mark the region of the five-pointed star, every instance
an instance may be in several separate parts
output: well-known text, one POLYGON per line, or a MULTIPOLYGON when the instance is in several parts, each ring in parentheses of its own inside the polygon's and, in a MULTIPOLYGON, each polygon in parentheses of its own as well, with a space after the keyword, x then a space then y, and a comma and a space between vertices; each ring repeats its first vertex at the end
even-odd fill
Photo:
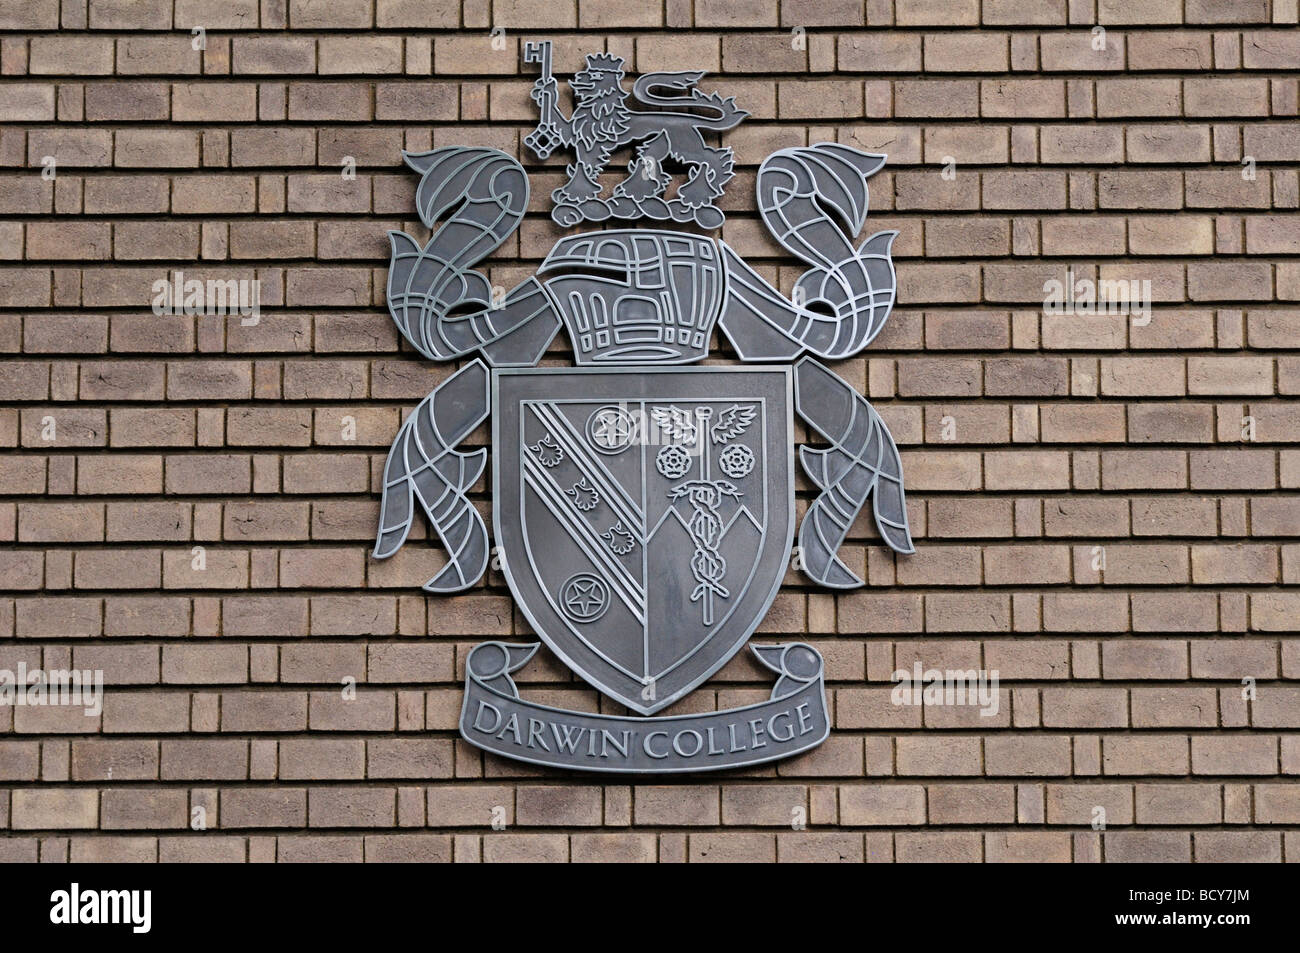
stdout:
POLYGON ((611 414, 599 417, 594 426, 594 434, 604 446, 616 446, 626 441, 630 435, 630 421, 619 415, 611 414))
POLYGON ((603 600, 601 594, 596 591, 597 584, 594 580, 573 582, 568 600, 569 606, 581 614, 586 615, 590 614, 594 608, 599 607, 603 600))

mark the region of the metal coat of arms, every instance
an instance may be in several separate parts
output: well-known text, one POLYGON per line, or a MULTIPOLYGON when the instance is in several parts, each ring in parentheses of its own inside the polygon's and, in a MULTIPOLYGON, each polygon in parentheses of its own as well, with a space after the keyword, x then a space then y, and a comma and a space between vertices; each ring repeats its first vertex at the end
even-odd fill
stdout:
MULTIPOLYGON (((447 552, 448 562, 424 588, 440 594, 477 584, 490 561, 489 531, 465 493, 483 474, 488 451, 456 449, 491 414, 493 523, 502 570, 521 611, 552 653, 633 716, 555 710, 520 697, 512 676, 540 647, 486 641, 469 652, 460 729, 464 739, 491 752, 537 764, 609 772, 670 773, 752 765, 810 750, 830 733, 821 656, 807 643, 752 646, 757 660, 776 675, 769 700, 729 711, 654 717, 710 677, 743 647, 776 598, 798 535, 800 569, 816 584, 843 589, 863 584, 837 553, 868 498, 881 539, 897 552, 911 552, 899 454, 887 428, 865 398, 820 362, 857 355, 880 332, 893 304, 896 284, 887 231, 854 244, 868 213, 868 179, 886 160, 842 145, 821 143, 769 155, 757 172, 758 211, 777 242, 810 266, 787 299, 720 240, 651 228, 593 231, 561 238, 534 276, 495 298, 485 276, 471 269, 518 227, 528 203, 528 177, 519 162, 496 149, 451 147, 403 156, 420 177, 416 207, 433 236, 425 243, 392 231, 389 310, 405 338, 431 360, 470 359, 420 403, 399 430, 386 463, 376 557, 389 557, 404 544, 419 505, 447 552), (794 484, 796 414, 828 443, 799 449, 800 465, 819 491, 796 530, 794 484), (537 367, 561 325, 568 333, 578 367, 537 367), (731 366, 686 367, 706 357, 716 329, 742 362, 731 366)), ((706 113, 631 111, 623 103, 621 61, 593 55, 572 83, 578 104, 570 120, 558 111, 548 43, 528 44, 524 57, 544 69, 533 90, 543 118, 525 142, 541 156, 562 145, 577 149, 568 184, 555 193, 561 223, 641 216, 720 225, 714 201, 731 175, 731 151, 696 145, 699 129, 727 129, 746 115, 730 102, 693 91, 702 74, 649 74, 634 85, 639 100, 651 86, 692 90, 679 101, 706 113), (612 198, 601 200, 596 177, 616 147, 644 140, 612 198), (675 156, 689 168, 673 196, 661 159, 675 156)))
POLYGON ((567 119, 558 108, 558 85, 551 74, 551 43, 547 41, 525 44, 525 61, 540 64, 542 73, 531 94, 542 110, 538 128, 525 138, 525 144, 543 160, 559 145, 575 149, 575 162, 568 167, 569 182, 553 192, 553 219, 565 227, 586 220, 650 218, 683 222, 692 221, 704 228, 717 228, 724 220, 715 203, 734 173, 732 149, 708 147, 700 133, 732 129, 750 114, 737 108, 733 99, 704 93, 696 88, 704 72, 659 72, 643 75, 634 83, 632 97, 644 108, 634 111, 627 106, 622 58, 605 54, 587 55, 585 68, 570 81, 576 107, 567 119), (633 142, 640 142, 625 179, 616 185, 609 199, 601 199, 600 176, 614 151, 633 142), (664 198, 673 177, 664 168, 669 159, 688 168, 688 177, 672 198, 664 198), (667 97, 655 90, 670 91, 667 97))

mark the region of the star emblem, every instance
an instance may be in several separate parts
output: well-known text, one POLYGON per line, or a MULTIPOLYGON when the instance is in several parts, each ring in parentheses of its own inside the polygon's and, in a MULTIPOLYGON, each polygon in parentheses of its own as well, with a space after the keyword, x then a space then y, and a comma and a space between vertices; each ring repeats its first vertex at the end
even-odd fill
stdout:
POLYGON ((570 578, 564 585, 561 594, 561 604, 566 615, 574 621, 583 623, 595 621, 603 615, 609 604, 609 589, 603 581, 591 573, 580 573, 570 578))
POLYGON ((628 448, 632 443, 637 429, 635 420, 625 409, 615 406, 607 406, 599 409, 593 413, 588 422, 588 435, 597 450, 607 454, 617 454, 628 448))

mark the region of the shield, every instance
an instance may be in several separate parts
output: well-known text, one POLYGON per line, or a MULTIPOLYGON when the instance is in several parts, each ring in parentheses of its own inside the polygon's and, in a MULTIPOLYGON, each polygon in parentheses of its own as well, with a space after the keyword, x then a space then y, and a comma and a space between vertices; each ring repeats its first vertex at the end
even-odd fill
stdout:
POLYGON ((506 579, 519 606, 539 636, 574 671, 605 694, 642 715, 657 712, 691 691, 727 662, 748 639, 773 602, 788 565, 794 526, 792 380, 790 367, 648 367, 500 369, 493 370, 494 525, 506 579))

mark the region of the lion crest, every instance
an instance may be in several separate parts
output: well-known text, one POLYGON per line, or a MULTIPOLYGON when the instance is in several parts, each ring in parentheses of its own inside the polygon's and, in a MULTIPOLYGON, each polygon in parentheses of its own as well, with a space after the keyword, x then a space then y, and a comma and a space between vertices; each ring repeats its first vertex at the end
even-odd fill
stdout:
POLYGON ((572 115, 566 118, 558 106, 558 85, 550 70, 550 42, 528 43, 525 60, 542 63, 542 76, 533 84, 532 97, 542 108, 538 128, 524 142, 543 160, 559 145, 575 150, 575 161, 567 166, 568 181, 553 193, 555 222, 568 226, 586 220, 648 218, 695 223, 705 228, 717 228, 724 218, 716 203, 734 173, 732 149, 707 146, 702 133, 724 131, 737 125, 750 114, 736 106, 733 97, 725 98, 698 90, 704 71, 656 72, 639 76, 630 94, 623 88, 624 59, 608 54, 587 54, 585 67, 569 81, 574 100, 572 115), (626 176, 605 199, 599 179, 612 155, 622 147, 638 143, 626 176), (685 177, 670 197, 673 175, 664 168, 669 160, 685 167, 685 177), (629 98, 644 108, 629 108, 629 98))

